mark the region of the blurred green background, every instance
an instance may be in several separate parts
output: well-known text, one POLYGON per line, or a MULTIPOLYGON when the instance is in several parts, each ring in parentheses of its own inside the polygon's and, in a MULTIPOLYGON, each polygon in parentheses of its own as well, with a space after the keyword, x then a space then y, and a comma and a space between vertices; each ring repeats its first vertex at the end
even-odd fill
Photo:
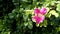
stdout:
POLYGON ((60 32, 60 1, 58 0, 0 0, 0 34, 59 34, 60 32), (48 12, 45 16, 45 21, 44 19, 43 23, 39 24, 41 25, 36 25, 36 23, 32 21, 32 17, 35 7, 41 8, 42 6, 46 7, 48 12))

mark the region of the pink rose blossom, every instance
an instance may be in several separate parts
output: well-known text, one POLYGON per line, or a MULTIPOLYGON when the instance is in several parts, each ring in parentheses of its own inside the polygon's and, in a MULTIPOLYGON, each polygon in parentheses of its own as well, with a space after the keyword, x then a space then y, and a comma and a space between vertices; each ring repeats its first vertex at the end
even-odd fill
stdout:
POLYGON ((36 8, 34 12, 35 16, 31 19, 34 20, 35 20, 38 25, 39 23, 40 25, 41 21, 42 23, 45 18, 44 13, 45 15, 47 11, 46 7, 45 9, 43 6, 41 10, 37 8, 36 8))

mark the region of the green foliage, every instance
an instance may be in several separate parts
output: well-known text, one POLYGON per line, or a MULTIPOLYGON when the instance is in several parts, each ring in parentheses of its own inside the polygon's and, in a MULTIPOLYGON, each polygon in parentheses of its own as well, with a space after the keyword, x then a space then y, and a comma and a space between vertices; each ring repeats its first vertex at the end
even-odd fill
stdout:
POLYGON ((2 3, 4 1, 0 0, 0 8, 1 10, 0 10, 1 12, 0 12, 0 34, 59 34, 60 31, 60 1, 57 1, 57 0, 12 0, 12 2, 9 3, 9 2, 6 1, 7 2, 7 4, 2 3), (34 12, 34 10, 36 7, 41 8, 43 6, 47 8, 47 12, 45 16, 45 20, 41 23, 40 24, 37 24, 35 22, 32 21, 32 17, 34 14, 33 12, 34 12), (13 7, 11 7, 12 4, 10 4, 10 3, 13 3, 14 6, 13 7), (3 8, 2 5, 3 5, 3 8), (10 7, 11 7, 11 8, 10 7), (14 8, 13 8, 14 7, 14 8), (11 10, 12 9, 12 10, 11 10))

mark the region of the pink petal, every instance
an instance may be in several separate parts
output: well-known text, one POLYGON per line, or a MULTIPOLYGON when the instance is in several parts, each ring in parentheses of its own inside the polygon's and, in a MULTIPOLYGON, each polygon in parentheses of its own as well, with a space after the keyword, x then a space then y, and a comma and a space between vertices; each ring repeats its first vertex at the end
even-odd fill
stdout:
POLYGON ((47 10, 46 8, 42 7, 41 11, 39 12, 42 14, 46 14, 47 10))
POLYGON ((43 22, 43 21, 45 17, 43 16, 41 17, 36 19, 36 23, 39 24, 42 22, 43 22))
POLYGON ((40 20, 42 19, 38 18, 36 20, 37 25, 38 24, 40 24, 40 20))
POLYGON ((45 18, 45 16, 41 16, 43 17, 39 17, 41 18, 40 22, 44 22, 43 21, 45 18))
POLYGON ((38 16, 35 16, 31 19, 34 20, 37 22, 35 23, 39 23, 40 19, 38 16))
POLYGON ((43 16, 41 17, 35 16, 31 19, 34 20, 36 20, 36 23, 39 24, 42 22, 43 22, 43 21, 45 17, 43 16))
POLYGON ((34 14, 36 14, 40 13, 40 9, 36 8, 34 12, 34 14))

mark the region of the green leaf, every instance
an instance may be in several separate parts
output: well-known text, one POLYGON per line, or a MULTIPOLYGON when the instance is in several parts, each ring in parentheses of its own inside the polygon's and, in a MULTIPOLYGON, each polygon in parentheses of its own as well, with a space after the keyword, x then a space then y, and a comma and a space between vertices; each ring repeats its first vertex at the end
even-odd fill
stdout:
POLYGON ((40 22, 40 27, 45 26, 43 27, 47 27, 47 20, 44 20, 41 24, 40 22))
POLYGON ((59 15, 58 13, 55 13, 55 16, 56 18, 60 16, 59 15))
POLYGON ((56 10, 60 12, 60 4, 57 4, 57 6, 56 10))
POLYGON ((14 18, 15 14, 11 13, 8 14, 10 19, 14 18))
POLYGON ((32 14, 33 10, 24 10, 26 15, 29 16, 27 15, 32 14))
POLYGON ((44 27, 47 27, 47 20, 44 20, 44 27))
POLYGON ((24 26, 28 26, 28 23, 24 23, 24 26))
POLYGON ((4 32, 1 32, 1 34, 10 34, 10 31, 5 31, 7 32, 2 31, 4 32))
POLYGON ((36 24, 37 27, 39 27, 39 24, 36 24))
POLYGON ((32 26, 32 22, 28 22, 28 28, 31 29, 32 29, 33 25, 32 26))
POLYGON ((40 23, 40 27, 44 26, 43 25, 43 23, 40 23))
POLYGON ((59 15, 55 10, 51 10, 49 13, 55 16, 56 18, 60 16, 59 15))
POLYGON ((60 27, 56 27, 57 32, 59 32, 60 31, 60 27))
POLYGON ((50 15, 52 14, 48 13, 47 12, 46 17, 50 18, 52 16, 50 15))

